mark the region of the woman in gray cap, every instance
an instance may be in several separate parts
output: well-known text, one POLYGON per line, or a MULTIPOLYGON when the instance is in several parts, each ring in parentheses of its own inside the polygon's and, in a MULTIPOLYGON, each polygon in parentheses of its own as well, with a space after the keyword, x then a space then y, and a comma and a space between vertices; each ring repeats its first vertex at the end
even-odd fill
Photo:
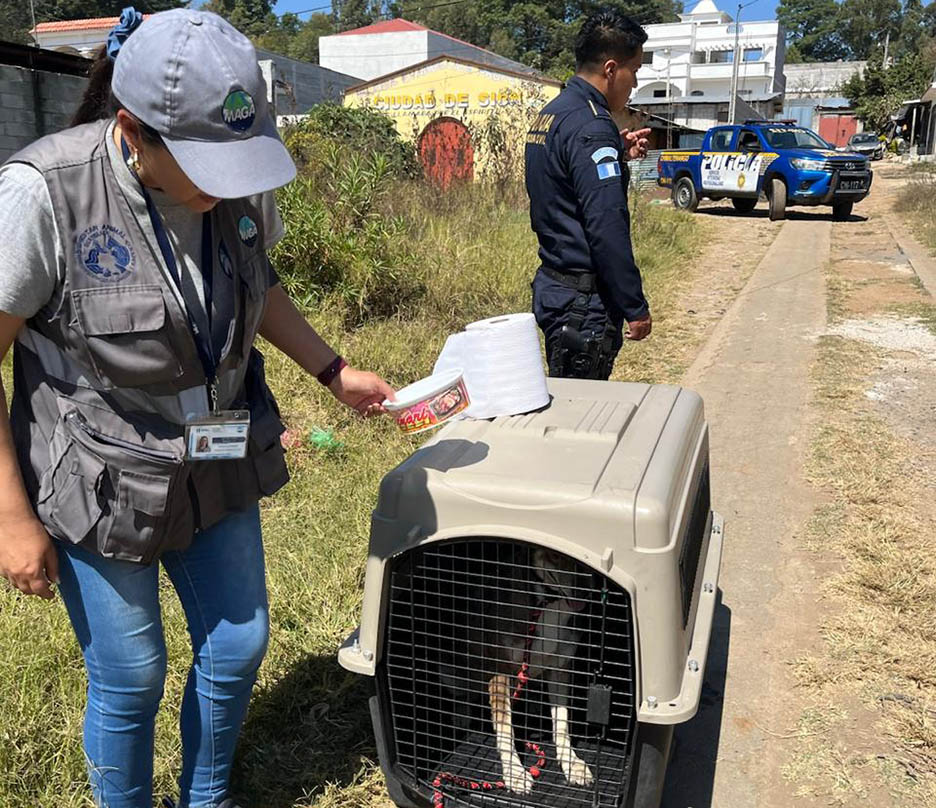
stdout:
POLYGON ((107 808, 152 808, 154 722, 167 670, 158 596, 158 560, 162 562, 185 610, 195 654, 181 709, 182 763, 179 808, 232 808, 227 788, 236 741, 269 634, 258 500, 282 487, 288 477, 279 438, 283 428, 253 341, 261 334, 325 384, 338 399, 364 415, 379 412, 392 391, 380 377, 349 368, 307 323, 278 284, 266 254, 283 230, 268 192, 294 178, 295 166, 275 131, 254 49, 247 39, 217 15, 189 10, 166 11, 146 19, 127 8, 108 42, 109 63, 98 64, 75 127, 32 143, 0 169, 0 228, 6 234, 0 288, 0 356, 14 343, 15 387, 9 421, 0 407, 0 573, 23 593, 50 598, 57 583, 85 658, 89 684, 83 741, 96 803, 107 808))

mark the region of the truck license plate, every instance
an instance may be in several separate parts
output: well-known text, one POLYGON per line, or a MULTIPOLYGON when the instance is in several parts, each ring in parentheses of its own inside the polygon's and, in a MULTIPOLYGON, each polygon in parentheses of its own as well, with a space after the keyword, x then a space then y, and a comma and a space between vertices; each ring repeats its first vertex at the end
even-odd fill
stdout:
POLYGON ((866 186, 864 179, 849 179, 841 181, 839 186, 840 190, 851 191, 857 191, 864 190, 866 186))

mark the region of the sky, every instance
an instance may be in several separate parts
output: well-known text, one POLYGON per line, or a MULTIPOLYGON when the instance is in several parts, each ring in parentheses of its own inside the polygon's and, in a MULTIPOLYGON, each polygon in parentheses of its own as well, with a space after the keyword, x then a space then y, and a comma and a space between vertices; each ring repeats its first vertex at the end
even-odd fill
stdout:
MULTIPOLYGON (((312 9, 325 13, 331 9, 326 0, 279 0, 276 4, 274 9, 277 14, 304 11, 312 9)), ((753 0, 755 1, 741 11, 741 20, 770 20, 774 19, 777 0, 753 0)), ((719 8, 728 12, 733 17, 737 16, 737 2, 730 0, 714 0, 719 8)), ((686 8, 690 9, 696 4, 697 0, 683 0, 686 8)), ((304 19, 309 15, 301 15, 304 19)))

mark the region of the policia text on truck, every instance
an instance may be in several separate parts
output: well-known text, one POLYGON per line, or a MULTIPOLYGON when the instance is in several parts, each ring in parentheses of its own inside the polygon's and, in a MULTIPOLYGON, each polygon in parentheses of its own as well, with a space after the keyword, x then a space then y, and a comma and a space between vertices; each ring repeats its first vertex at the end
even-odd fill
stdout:
POLYGON ((627 133, 623 139, 611 113, 623 110, 634 88, 647 35, 637 23, 615 10, 592 15, 582 26, 576 42, 577 72, 562 93, 542 110, 528 134, 525 157, 527 190, 530 198, 532 227, 538 236, 541 265, 533 282, 533 312, 545 336, 550 375, 607 380, 624 339, 641 340, 651 332, 651 319, 631 245, 627 193, 629 173, 625 160, 646 154, 645 132, 627 133))

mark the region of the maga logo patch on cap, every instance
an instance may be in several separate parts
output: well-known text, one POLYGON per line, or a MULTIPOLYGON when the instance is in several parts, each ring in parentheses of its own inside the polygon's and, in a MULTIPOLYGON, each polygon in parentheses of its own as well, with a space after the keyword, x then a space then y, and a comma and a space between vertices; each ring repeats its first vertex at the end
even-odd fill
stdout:
POLYGON ((243 132, 249 130, 255 121, 256 113, 256 107, 252 96, 244 90, 235 90, 228 94, 222 106, 222 116, 225 124, 234 131, 243 132))
POLYGON ((238 228, 239 236, 243 243, 249 247, 253 247, 256 244, 258 236, 258 229, 256 224, 249 216, 243 215, 238 222, 238 228))

